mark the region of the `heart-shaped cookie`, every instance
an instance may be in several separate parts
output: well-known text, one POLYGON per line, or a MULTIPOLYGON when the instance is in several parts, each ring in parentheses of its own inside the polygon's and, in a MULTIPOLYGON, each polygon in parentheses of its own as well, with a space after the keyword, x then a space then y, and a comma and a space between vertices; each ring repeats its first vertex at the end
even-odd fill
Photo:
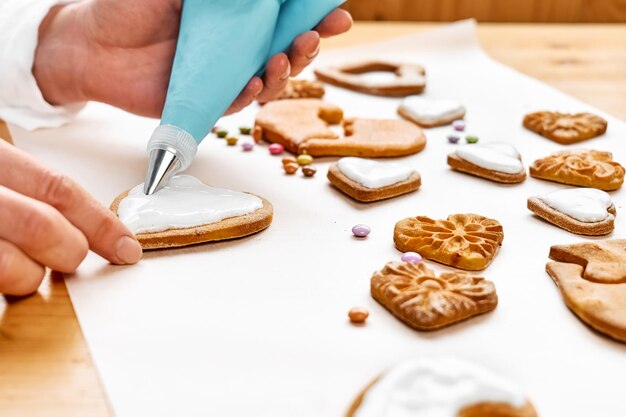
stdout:
POLYGON ((486 144, 470 144, 459 147, 456 152, 448 156, 448 163, 453 169, 493 181, 503 183, 519 183, 524 181, 526 177, 526 173, 519 154, 515 147, 505 143, 494 142, 486 144))
POLYGON ((255 139, 281 144, 289 151, 298 154, 306 153, 312 156, 341 156, 388 157, 403 156, 420 152, 426 145, 426 137, 420 128, 409 122, 402 120, 360 119, 348 119, 343 122, 344 136, 340 138, 328 125, 340 122, 344 113, 337 107, 318 99, 303 99, 299 100, 284 100, 268 103, 257 114, 254 131, 255 139))
POLYGON ((273 213, 272 205, 266 200, 252 194, 211 187, 188 175, 180 175, 171 179, 163 189, 150 196, 143 194, 143 184, 119 195, 112 204, 111 209, 129 229, 133 232, 144 249, 154 249, 178 247, 207 242, 238 238, 258 232, 266 228, 271 224, 273 213))
POLYGON ((456 120, 462 119, 465 115, 465 107, 456 101, 447 99, 430 99, 422 97, 408 97, 398 106, 398 114, 406 119, 426 128, 442 126, 449 124, 456 120))
POLYGON ((599 116, 589 113, 568 114, 556 112, 545 111, 541 111, 526 115, 523 121, 524 127, 549 139, 561 144, 572 144, 599 136, 605 133, 607 128, 607 121, 599 116))
POLYGON ((315 69, 315 73, 318 79, 333 85, 359 92, 375 95, 394 97, 403 97, 424 92, 426 84, 425 71, 422 66, 414 64, 403 64, 379 61, 367 61, 340 66, 315 69), (385 80, 378 79, 368 80, 362 75, 374 72, 387 72, 394 75, 391 79, 385 80))
POLYGON ((576 234, 587 235, 605 235, 611 233, 614 229, 614 225, 616 210, 609 194, 601 190, 589 188, 561 190, 540 196, 528 198, 528 208, 538 216, 555 225, 576 234))

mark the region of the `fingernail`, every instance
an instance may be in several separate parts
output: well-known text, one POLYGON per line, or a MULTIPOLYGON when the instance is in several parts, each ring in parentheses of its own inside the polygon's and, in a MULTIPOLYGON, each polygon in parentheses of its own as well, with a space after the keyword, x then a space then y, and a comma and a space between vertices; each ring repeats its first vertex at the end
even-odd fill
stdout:
POLYGON ((318 45, 315 51, 312 53, 306 56, 307 58, 307 59, 311 60, 317 57, 320 51, 320 46, 322 45, 318 45))
POLYGON ((285 72, 281 75, 280 80, 283 81, 288 79, 291 73, 291 66, 292 65, 288 64, 286 69, 285 72))
POLYGON ((117 241, 116 248, 116 256, 122 263, 127 264, 135 264, 141 259, 142 255, 142 249, 139 243, 134 239, 128 236, 123 236, 117 241))

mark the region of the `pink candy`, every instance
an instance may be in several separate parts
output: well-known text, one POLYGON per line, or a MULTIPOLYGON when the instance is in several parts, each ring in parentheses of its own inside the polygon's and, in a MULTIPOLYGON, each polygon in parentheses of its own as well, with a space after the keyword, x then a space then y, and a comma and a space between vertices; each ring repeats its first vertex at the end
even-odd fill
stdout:
POLYGON ((276 144, 269 145, 269 151, 271 155, 279 155, 283 153, 284 149, 283 145, 274 143, 276 144))
POLYGON ((248 152, 253 150, 254 146, 254 144, 249 142, 246 142, 241 145, 243 150, 244 151, 248 152))
POLYGON ((418 253, 412 252, 406 252, 401 256, 401 260, 408 263, 417 264, 421 262, 422 261, 422 257, 418 253))
POLYGON ((354 236, 361 238, 367 237, 370 233, 371 231, 369 227, 365 225, 361 224, 357 224, 359 225, 355 225, 352 229, 352 232, 354 236))

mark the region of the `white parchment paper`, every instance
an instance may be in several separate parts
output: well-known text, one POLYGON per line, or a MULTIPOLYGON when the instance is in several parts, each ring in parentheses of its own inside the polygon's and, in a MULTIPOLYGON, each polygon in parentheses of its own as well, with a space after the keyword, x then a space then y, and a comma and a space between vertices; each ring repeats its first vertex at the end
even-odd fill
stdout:
MULTIPOLYGON (((533 217, 526 207, 526 197, 567 187, 530 178, 521 185, 503 186, 449 170, 445 156, 455 148, 446 141, 450 127, 427 130, 428 146, 422 153, 398 160, 417 169, 423 176, 423 186, 418 193, 374 204, 358 204, 331 187, 324 176, 334 157, 315 161, 320 173, 313 179, 284 176, 279 158, 269 156, 266 144, 247 154, 215 138, 207 138, 189 172, 212 185, 257 193, 274 203, 275 221, 267 231, 246 239, 177 250, 148 253, 137 267, 113 267, 93 254, 67 283, 77 316, 117 417, 160 416, 341 417, 359 390, 390 364, 414 355, 450 353, 481 363, 521 384, 542 416, 625 416, 626 347, 591 331, 566 308, 556 287, 544 270, 550 245, 585 240, 533 217), (405 216, 426 215, 437 218, 468 211, 496 218, 504 225, 505 243, 491 266, 482 275, 496 283, 500 304, 494 312, 435 333, 417 333, 398 321, 369 297, 369 282, 372 272, 401 255, 393 246, 393 225, 405 216), (345 313, 356 305, 368 308, 372 314, 365 327, 350 326, 345 313), (350 228, 358 222, 368 224, 373 231, 365 241, 352 238, 350 228)), ((399 59, 425 64, 429 76, 426 97, 458 99, 467 106, 468 132, 479 135, 481 142, 502 141, 516 145, 526 165, 563 147, 521 128, 522 115, 533 110, 594 111, 610 120, 607 134, 582 146, 613 152, 616 160, 626 163, 626 125, 614 118, 489 59, 476 44, 473 23, 464 23, 379 44, 324 53, 320 62, 336 63, 365 57, 399 59)), ((103 105, 92 104, 68 127, 31 133, 15 130, 16 144, 77 179, 106 205, 121 192, 143 181, 146 161, 145 144, 157 122, 130 115, 103 105)), ((348 116, 395 117, 398 100, 372 97, 328 87, 328 100, 343 107, 348 116)), ((619 214, 613 237, 624 237, 626 226, 623 211, 626 194, 624 190, 612 193, 619 214)), ((252 124, 256 108, 222 121, 229 128, 252 124)), ((439 272, 447 268, 429 262, 439 272)))

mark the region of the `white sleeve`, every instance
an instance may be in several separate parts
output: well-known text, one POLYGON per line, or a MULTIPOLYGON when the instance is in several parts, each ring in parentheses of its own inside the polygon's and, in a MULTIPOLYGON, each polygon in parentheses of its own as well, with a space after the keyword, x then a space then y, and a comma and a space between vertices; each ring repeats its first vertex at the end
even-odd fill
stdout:
POLYGON ((43 127, 57 127, 69 121, 85 104, 80 104, 69 106, 53 106, 45 101, 35 79, 32 70, 37 43, 39 26, 52 6, 56 5, 71 2, 67 0, 0 0, 0 118, 7 122, 30 130, 43 127))

